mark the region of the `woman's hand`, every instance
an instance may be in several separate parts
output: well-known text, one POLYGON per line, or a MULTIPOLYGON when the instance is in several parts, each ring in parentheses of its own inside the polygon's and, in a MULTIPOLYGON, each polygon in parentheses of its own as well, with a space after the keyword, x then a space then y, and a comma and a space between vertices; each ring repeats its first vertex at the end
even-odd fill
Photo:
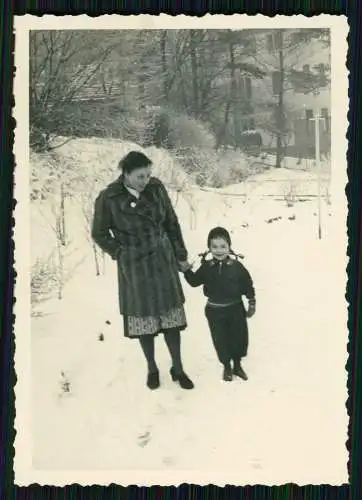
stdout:
POLYGON ((179 268, 179 270, 184 273, 185 272, 190 269, 191 269, 192 265, 187 261, 180 261, 178 262, 179 268))

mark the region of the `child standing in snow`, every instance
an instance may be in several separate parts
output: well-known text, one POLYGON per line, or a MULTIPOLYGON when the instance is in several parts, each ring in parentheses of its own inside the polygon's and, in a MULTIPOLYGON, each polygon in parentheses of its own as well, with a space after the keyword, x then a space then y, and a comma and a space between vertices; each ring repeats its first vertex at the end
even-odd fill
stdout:
POLYGON ((210 231, 207 241, 208 251, 202 255, 201 265, 195 273, 190 268, 184 272, 185 279, 191 286, 196 287, 203 285, 205 295, 208 299, 205 310, 205 314, 208 322, 214 347, 218 357, 223 366, 223 380, 231 382, 234 374, 244 380, 248 378, 241 364, 241 359, 247 355, 248 343, 248 331, 247 318, 254 316, 256 303, 253 281, 248 271, 241 263, 231 248, 231 238, 227 230, 221 227, 216 227, 210 231), (246 311, 241 296, 246 296, 248 300, 248 308, 246 311), (210 252, 212 259, 205 259, 210 252))

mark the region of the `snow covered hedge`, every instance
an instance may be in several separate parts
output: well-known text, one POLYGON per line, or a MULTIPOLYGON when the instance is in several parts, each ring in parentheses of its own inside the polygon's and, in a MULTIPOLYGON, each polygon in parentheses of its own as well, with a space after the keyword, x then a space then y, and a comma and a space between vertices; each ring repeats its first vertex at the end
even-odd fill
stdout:
POLYGON ((192 178, 197 185, 218 188, 243 181, 251 175, 255 173, 254 160, 239 150, 216 150, 212 148, 208 148, 190 147, 175 151, 174 154, 179 160, 185 170, 192 178))
MULTIPOLYGON (((161 179, 167 187, 175 207, 183 212, 190 221, 194 221, 195 209, 190 191, 191 186, 189 177, 180 164, 168 151, 154 147, 142 148, 134 143, 96 138, 88 139, 84 138, 70 141, 50 152, 37 153, 32 151, 30 155, 31 180, 32 248, 32 302, 34 306, 56 291, 59 298, 63 298, 63 290, 74 270, 90 251, 94 259, 96 275, 102 274, 105 268, 104 256, 91 239, 90 231, 95 199, 99 192, 110 182, 116 179, 121 174, 117 168, 120 159, 131 150, 142 151, 150 157, 154 164, 153 174, 161 179)), ((64 138, 58 140, 65 142, 64 138)))

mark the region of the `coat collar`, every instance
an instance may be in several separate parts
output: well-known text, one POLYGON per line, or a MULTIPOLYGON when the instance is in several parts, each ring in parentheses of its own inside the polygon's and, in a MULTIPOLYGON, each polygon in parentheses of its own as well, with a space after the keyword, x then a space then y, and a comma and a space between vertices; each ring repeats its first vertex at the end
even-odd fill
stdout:
POLYGON ((138 199, 125 187, 122 174, 117 180, 109 184, 105 191, 106 196, 117 201, 117 205, 123 213, 126 213, 132 215, 138 215, 152 219, 150 215, 154 201, 152 194, 153 190, 152 187, 155 183, 152 177, 138 199))
POLYGON ((123 181, 123 177, 122 174, 119 178, 107 186, 106 191, 107 197, 112 198, 116 196, 122 196, 126 195, 132 196, 128 190, 126 188, 123 181))
POLYGON ((137 199, 141 198, 140 197, 140 193, 136 190, 130 187, 125 185, 126 189, 131 193, 131 195, 137 199))
POLYGON ((221 265, 231 265, 234 263, 235 259, 231 258, 231 256, 229 255, 222 261, 220 261, 214 258, 212 258, 209 260, 208 261, 209 265, 212 266, 220 265, 221 262, 221 265))
MULTIPOLYGON (((123 179, 123 175, 120 175, 119 178, 107 186, 106 191, 107 196, 111 198, 117 196, 130 197, 133 199, 137 199, 126 187, 123 179)), ((139 198, 146 196, 154 183, 154 178, 151 178, 148 184, 139 198)))

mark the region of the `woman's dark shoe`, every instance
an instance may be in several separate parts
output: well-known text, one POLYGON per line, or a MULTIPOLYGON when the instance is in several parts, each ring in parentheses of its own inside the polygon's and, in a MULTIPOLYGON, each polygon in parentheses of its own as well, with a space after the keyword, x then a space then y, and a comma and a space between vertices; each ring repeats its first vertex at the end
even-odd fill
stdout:
POLYGON ((247 375, 243 369, 240 364, 238 364, 234 366, 233 373, 236 377, 237 376, 246 381, 248 380, 248 376, 247 375))
POLYGON ((186 374, 185 372, 177 373, 175 371, 173 367, 170 370, 170 374, 173 381, 178 382, 182 389, 192 389, 194 388, 194 384, 186 374))
POLYGON ((223 376, 223 380, 226 381, 230 382, 233 379, 232 372, 230 365, 224 365, 223 376))
POLYGON ((148 373, 147 380, 147 387, 152 390, 154 390, 160 387, 160 384, 159 373, 157 370, 156 372, 152 372, 148 373))

